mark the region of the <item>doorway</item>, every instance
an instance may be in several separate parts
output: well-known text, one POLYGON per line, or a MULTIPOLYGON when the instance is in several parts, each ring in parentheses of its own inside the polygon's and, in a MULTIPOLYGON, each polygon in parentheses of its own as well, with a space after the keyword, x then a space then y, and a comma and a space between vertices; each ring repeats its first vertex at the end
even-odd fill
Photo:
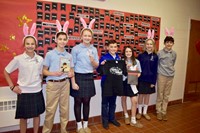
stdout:
POLYGON ((200 100, 200 53, 197 52, 196 45, 199 40, 200 42, 200 21, 196 20, 191 20, 190 31, 189 45, 188 58, 187 66, 186 79, 185 86, 184 97, 184 101, 187 101, 200 100))

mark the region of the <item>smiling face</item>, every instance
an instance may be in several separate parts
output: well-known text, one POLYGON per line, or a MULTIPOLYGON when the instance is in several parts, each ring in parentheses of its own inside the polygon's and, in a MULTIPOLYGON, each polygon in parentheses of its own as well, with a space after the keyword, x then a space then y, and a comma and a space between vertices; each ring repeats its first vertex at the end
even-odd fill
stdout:
POLYGON ((83 42, 83 44, 87 44, 86 45, 90 44, 90 43, 92 40, 92 35, 93 35, 91 31, 86 29, 82 32, 81 37, 81 38, 83 42))
POLYGON ((151 39, 149 39, 145 41, 145 47, 144 45, 145 50, 149 53, 151 53, 155 51, 155 42, 151 39))
POLYGON ((34 51, 36 48, 36 42, 34 38, 32 37, 26 37, 24 41, 24 46, 26 53, 34 53, 34 51))
POLYGON ((65 33, 58 33, 56 40, 57 46, 57 47, 62 48, 64 48, 66 45, 68 41, 67 34, 65 33))
POLYGON ((125 50, 125 54, 126 58, 130 59, 132 57, 133 53, 134 52, 130 49, 132 48, 127 47, 125 50))
POLYGON ((117 43, 112 43, 107 46, 108 51, 111 55, 115 55, 118 49, 117 43))

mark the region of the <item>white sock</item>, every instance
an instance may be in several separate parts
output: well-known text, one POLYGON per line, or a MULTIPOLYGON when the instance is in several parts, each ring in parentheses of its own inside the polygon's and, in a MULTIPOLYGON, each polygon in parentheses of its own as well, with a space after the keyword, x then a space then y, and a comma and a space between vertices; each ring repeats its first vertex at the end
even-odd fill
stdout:
POLYGON ((147 114, 148 105, 144 105, 143 114, 147 114))
POLYGON ((142 113, 142 109, 143 105, 141 104, 139 104, 138 107, 138 111, 141 115, 142 113))
POLYGON ((83 121, 83 128, 89 127, 88 126, 88 121, 83 121))
POLYGON ((131 123, 137 124, 136 123, 136 118, 135 117, 131 117, 131 123))
POLYGON ((129 117, 128 113, 126 113, 124 114, 125 118, 129 118, 129 117))
POLYGON ((82 122, 77 122, 77 128, 78 130, 84 127, 82 127, 82 122))

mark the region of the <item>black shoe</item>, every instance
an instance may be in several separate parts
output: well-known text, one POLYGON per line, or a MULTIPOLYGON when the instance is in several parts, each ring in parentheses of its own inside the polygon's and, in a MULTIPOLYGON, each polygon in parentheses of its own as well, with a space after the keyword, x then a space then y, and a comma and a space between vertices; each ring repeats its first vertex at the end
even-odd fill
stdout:
POLYGON ((108 123, 104 123, 102 124, 104 129, 108 130, 109 128, 108 123))
POLYGON ((116 120, 111 121, 109 122, 118 127, 120 127, 121 124, 116 120))

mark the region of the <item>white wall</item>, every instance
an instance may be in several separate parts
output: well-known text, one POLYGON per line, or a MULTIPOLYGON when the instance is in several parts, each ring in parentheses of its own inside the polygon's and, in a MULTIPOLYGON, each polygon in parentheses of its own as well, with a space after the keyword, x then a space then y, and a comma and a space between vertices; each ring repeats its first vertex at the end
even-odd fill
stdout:
MULTIPOLYGON (((175 37, 174 35, 175 41, 174 50, 176 51, 178 56, 175 68, 176 68, 176 73, 171 93, 170 100, 175 100, 183 98, 186 72, 187 62, 188 47, 189 37, 190 23, 190 19, 200 20, 200 0, 189 0, 185 1, 179 0, 123 0, 107 0, 104 2, 100 2, 96 0, 53 0, 51 1, 73 4, 81 5, 100 8, 105 9, 110 9, 135 13, 153 16, 161 17, 161 22, 160 49, 164 48, 163 47, 163 41, 165 37, 164 32, 165 27, 175 27, 175 37)), ((97 95, 91 99, 91 107, 90 116, 95 116, 100 115, 101 99, 101 95, 100 80, 95 81, 97 95)), ((2 87, 0 90, 0 99, 5 98, 13 97, 13 93, 6 87, 2 87)), ((70 120, 74 120, 73 105, 73 100, 71 97, 70 102, 70 120)), ((14 130, 20 128, 17 126, 10 127, 0 128, 0 132, 14 130)), ((152 94, 151 96, 150 105, 155 104, 156 94, 152 94)), ((122 111, 121 106, 120 97, 117 100, 117 111, 122 111)), ((59 122, 59 117, 57 112, 55 120, 55 124, 59 122)), ((41 125, 43 124, 44 118, 44 113, 41 118, 41 125)), ((32 127, 32 121, 31 120, 27 126, 32 127)), ((44 96, 45 94, 45 88, 44 90, 44 96)), ((50 1, 52 0, 47 0, 50 1)))

